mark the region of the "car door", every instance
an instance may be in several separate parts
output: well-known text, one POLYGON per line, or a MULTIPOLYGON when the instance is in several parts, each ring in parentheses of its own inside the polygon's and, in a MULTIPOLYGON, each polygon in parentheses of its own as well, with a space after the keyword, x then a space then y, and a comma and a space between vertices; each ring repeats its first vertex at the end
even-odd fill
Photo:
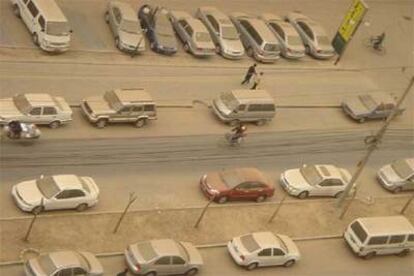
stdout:
POLYGON ((186 272, 187 270, 187 264, 185 260, 180 256, 172 256, 171 262, 172 260, 170 274, 182 274, 186 272))
POLYGON ((52 106, 46 106, 42 108, 42 119, 45 123, 49 123, 58 120, 57 116, 58 114, 58 113, 56 108, 52 106))
POLYGON ((238 199, 247 199, 251 197, 250 192, 250 182, 245 182, 238 185, 232 189, 230 194, 231 198, 238 199))
POLYGON ((273 248, 272 253, 273 257, 272 261, 272 265, 283 265, 287 260, 287 256, 285 252, 282 249, 278 248, 273 248))
POLYGON ((136 119, 140 117, 142 115, 143 111, 143 109, 144 109, 142 105, 136 105, 131 107, 131 111, 129 117, 129 121, 136 121, 136 119))
POLYGON ((114 115, 113 116, 111 121, 120 122, 127 122, 130 120, 131 106, 124 106, 114 115))
POLYGON ((28 122, 37 123, 41 123, 42 121, 42 107, 33 107, 28 114, 27 119, 28 122))
POLYGON ((157 275, 168 275, 171 268, 171 256, 163 256, 154 262, 154 268, 157 273, 157 275))
POLYGON ((121 18, 121 13, 118 7, 115 6, 111 8, 110 17, 110 24, 115 37, 118 37, 119 35, 119 30, 121 22, 122 16, 121 18))
POLYGON ((22 1, 27 4, 23 5, 22 6, 21 12, 21 16, 23 20, 31 32, 33 32, 34 28, 33 23, 34 25, 34 20, 39 13, 39 11, 35 4, 30 0, 22 0, 22 1))
POLYGON ((207 25, 214 43, 216 44, 220 44, 220 29, 219 25, 217 21, 213 16, 209 14, 209 15, 206 16, 207 21, 206 19, 207 25))
POLYGON ((324 179, 322 182, 317 185, 314 186, 314 189, 312 189, 310 194, 314 195, 315 196, 324 196, 331 195, 332 193, 332 185, 331 183, 332 179, 324 179))
POLYGON ((55 196, 53 200, 50 200, 49 204, 47 204, 51 207, 47 209, 70 209, 75 208, 80 204, 84 203, 86 194, 81 190, 77 189, 66 189, 68 190, 63 190, 55 196))
POLYGON ((265 248, 263 249, 257 253, 257 259, 259 263, 259 266, 268 266, 273 265, 274 260, 273 259, 272 252, 272 248, 265 248))

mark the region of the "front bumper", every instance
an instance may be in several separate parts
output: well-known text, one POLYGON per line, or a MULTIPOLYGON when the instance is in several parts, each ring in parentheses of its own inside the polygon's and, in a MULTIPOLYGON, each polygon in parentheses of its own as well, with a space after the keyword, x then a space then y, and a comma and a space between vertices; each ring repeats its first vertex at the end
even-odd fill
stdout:
POLYGON ((216 194, 215 194, 210 191, 209 190, 205 183, 205 176, 206 178, 205 174, 200 180, 199 185, 201 190, 206 197, 210 200, 214 198, 215 196, 216 198, 216 194))
POLYGON ((233 52, 229 53, 231 52, 226 52, 222 50, 221 53, 221 55, 225 58, 235 60, 240 59, 244 56, 244 52, 240 52, 236 53, 233 52))
POLYGON ((84 100, 81 104, 81 107, 83 115, 87 118, 90 122, 95 123, 97 122, 99 118, 91 115, 88 111, 86 107, 84 100))
POLYGON ((17 206, 23 211, 27 212, 31 212, 34 206, 24 203, 19 197, 16 187, 13 187, 11 192, 12 196, 13 199, 17 206))
POLYGON ((280 178, 280 184, 285 191, 289 194, 294 196, 298 196, 302 190, 296 189, 290 186, 284 175, 282 174, 280 178))
POLYGON ((360 256, 360 251, 359 247, 355 244, 354 238, 346 231, 343 236, 348 246, 353 252, 359 256, 360 256))
POLYGON ((47 52, 51 52, 58 53, 64 52, 68 50, 70 45, 68 44, 60 45, 56 45, 50 44, 40 43, 40 48, 43 50, 47 52))
POLYGON ((390 191, 393 191, 396 187, 397 189, 397 186, 393 184, 389 183, 386 182, 380 174, 381 173, 377 173, 377 179, 381 186, 382 186, 386 189, 390 191))
POLYGON ((255 59, 263 63, 271 63, 275 62, 280 58, 280 54, 274 55, 266 55, 258 54, 256 51, 254 54, 255 59))

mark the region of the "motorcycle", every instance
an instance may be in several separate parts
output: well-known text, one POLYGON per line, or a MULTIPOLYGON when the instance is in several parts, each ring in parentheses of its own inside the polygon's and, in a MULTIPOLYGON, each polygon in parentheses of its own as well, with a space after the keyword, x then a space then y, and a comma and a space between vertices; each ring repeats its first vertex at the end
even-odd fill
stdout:
POLYGON ((35 124, 21 123, 20 124, 21 130, 20 134, 14 132, 9 125, 4 126, 3 131, 6 137, 13 140, 17 140, 21 139, 28 140, 37 139, 41 136, 41 132, 35 124))
POLYGON ((227 141, 230 146, 239 146, 243 141, 246 134, 240 135, 233 133, 226 133, 225 136, 226 141, 227 141))

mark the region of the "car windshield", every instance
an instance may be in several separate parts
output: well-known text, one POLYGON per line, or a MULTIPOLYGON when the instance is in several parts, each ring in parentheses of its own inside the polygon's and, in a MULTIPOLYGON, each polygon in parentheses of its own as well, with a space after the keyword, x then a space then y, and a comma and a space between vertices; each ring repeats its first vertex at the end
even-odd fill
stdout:
POLYGON ((323 179, 322 177, 315 166, 311 165, 312 166, 303 166, 300 170, 300 171, 302 175, 308 183, 309 184, 314 186, 315 185, 319 184, 323 179))
POLYGON ((38 259, 39 265, 40 263, 41 268, 46 275, 52 275, 53 273, 57 268, 55 264, 51 258, 50 259, 50 255, 41 255, 38 259))
POLYGON ((299 46, 303 44, 301 38, 298 36, 288 36, 288 39, 287 40, 289 45, 295 46, 299 46))
POLYGON ((327 36, 317 36, 317 38, 318 44, 327 45, 331 44, 330 43, 330 42, 327 36))
POLYGON ((161 15, 157 17, 156 18, 156 32, 158 35, 169 36, 173 37, 173 32, 171 28, 171 24, 168 19, 165 15, 161 15))
POLYGON ((406 179, 413 175, 414 173, 413 169, 410 167, 407 161, 407 160, 402 159, 394 162, 391 165, 393 169, 402 179, 406 179))
POLYGON ((221 28, 222 37, 223 39, 234 40, 238 40, 239 38, 238 32, 237 31, 234 27, 230 26, 225 26, 221 28))
POLYGON ((378 105, 373 98, 369 95, 361 95, 363 96, 359 96, 359 98, 363 105, 369 110, 374 110, 377 106, 378 105))
POLYGON ((21 112, 25 114, 28 114, 32 108, 26 97, 22 94, 20 94, 13 97, 13 101, 17 109, 21 112))
POLYGON ((122 23, 121 27, 122 31, 124 31, 128 33, 136 34, 140 33, 140 30, 138 26, 138 22, 129 20, 123 20, 122 23))
POLYGON ((288 252, 288 250, 287 246, 283 240, 277 235, 275 235, 275 236, 279 242, 280 246, 283 250, 284 252, 288 252))
POLYGON ((364 243, 367 237, 367 234, 363 228, 357 220, 356 222, 355 222, 351 224, 351 228, 356 237, 358 238, 361 243, 364 243))
POLYGON ((237 108, 238 104, 237 100, 232 93, 223 93, 220 97, 221 100, 226 107, 231 111, 235 110, 237 108))
POLYGON ((65 36, 69 35, 70 31, 70 28, 67 22, 56 22, 51 21, 47 22, 46 33, 50 35, 59 36, 65 36))
POLYGON ((246 248, 247 251, 251 253, 252 252, 256 251, 261 248, 260 247, 256 240, 254 238, 252 234, 247 234, 249 235, 245 235, 240 238, 242 244, 244 248, 246 248))
POLYGON ((55 195, 59 192, 59 189, 53 177, 43 177, 45 178, 41 178, 36 181, 36 184, 38 188, 43 195, 44 197, 49 198, 53 197, 55 195))
POLYGON ((150 242, 146 242, 142 243, 136 244, 139 252, 143 259, 147 262, 153 259, 158 256, 150 242))
POLYGON ((266 43, 264 46, 264 50, 270 52, 274 52, 278 51, 278 45, 276 44, 266 43))
POLYGON ((211 41, 210 36, 207 32, 196 32, 195 35, 195 40, 198 42, 207 42, 211 41))
POLYGON ((222 181, 226 184, 227 187, 232 188, 233 188, 241 183, 241 179, 239 177, 236 172, 232 171, 225 171, 227 170, 220 172, 220 177, 222 181))
POLYGON ((109 91, 105 93, 104 98, 107 102, 111 108, 117 111, 119 111, 123 106, 121 102, 114 91, 109 91))

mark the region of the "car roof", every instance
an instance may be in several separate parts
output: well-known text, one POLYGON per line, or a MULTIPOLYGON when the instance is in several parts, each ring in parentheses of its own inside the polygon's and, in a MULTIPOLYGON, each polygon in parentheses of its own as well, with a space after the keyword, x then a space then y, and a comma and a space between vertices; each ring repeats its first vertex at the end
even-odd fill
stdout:
POLYGON ((150 94, 143 89, 118 89, 114 90, 115 94, 121 102, 123 104, 129 104, 139 102, 152 102, 153 100, 150 94))
POLYGON ((26 94, 21 94, 19 95, 23 95, 29 103, 33 106, 55 106, 57 105, 53 98, 48 94, 44 93, 24 93, 26 94))
POLYGON ((409 234, 414 234, 414 227, 406 217, 402 216, 383 216, 381 217, 371 217, 359 218, 357 219, 369 234, 375 235, 404 234, 411 233, 409 234))
POLYGON ((193 18, 190 14, 184 11, 176 10, 170 10, 170 14, 176 18, 177 20, 184 19, 193 18))
POLYGON ((229 176, 232 175, 237 179, 241 182, 237 184, 239 184, 242 182, 249 181, 253 182, 258 181, 266 184, 270 186, 269 181, 264 175, 261 171, 256 168, 251 167, 245 168, 226 169, 221 172, 224 173, 229 176))
POLYGON ((184 257, 181 253, 182 252, 179 248, 179 242, 176 241, 172 239, 159 239, 157 240, 151 240, 150 242, 154 249, 157 253, 159 256, 172 255, 178 255, 184 257))
POLYGON ((325 178, 337 178, 342 179, 342 176, 339 168, 333 165, 327 164, 318 164, 320 165, 315 165, 321 175, 325 178))
POLYGON ((366 94, 369 96, 378 104, 382 103, 387 104, 391 103, 395 104, 395 101, 391 95, 384 93, 376 93, 374 94, 366 94))
POLYGON ((58 5, 54 0, 36 0, 34 1, 33 1, 36 6, 41 12, 47 21, 67 22, 67 19, 58 5))
POLYGON ((325 30, 321 25, 311 18, 298 12, 293 12, 288 14, 288 17, 292 18, 297 21, 302 21, 309 25, 312 29, 312 30, 316 35, 325 36, 327 35, 325 30))
POLYGON ((258 232, 252 233, 252 235, 258 244, 261 248, 274 247, 280 248, 282 247, 280 241, 273 233, 268 231, 263 231, 265 232, 258 232))
POLYGON ((122 18, 127 20, 134 21, 138 21, 136 16, 135 12, 131 6, 131 5, 125 2, 117 1, 111 1, 110 4, 117 7, 121 10, 122 16, 122 18))
POLYGON ((274 35, 263 20, 255 17, 249 16, 241 16, 243 17, 238 17, 239 20, 245 20, 249 22, 252 26, 259 34, 262 39, 267 43, 273 43, 277 44, 278 42, 275 36, 274 35))
POLYGON ((215 7, 211 6, 203 6, 205 7, 200 7, 199 9, 204 12, 211 15, 218 20, 219 23, 225 25, 231 25, 233 26, 232 22, 230 21, 228 16, 224 13, 215 7))
POLYGON ((257 99, 263 99, 268 100, 274 102, 274 100, 272 96, 265 90, 261 89, 255 90, 254 91, 245 89, 235 89, 237 90, 232 90, 231 92, 236 99, 240 101, 240 100, 257 99))
POLYGON ((66 174, 68 175, 54 175, 52 176, 60 190, 62 190, 70 188, 70 189, 77 188, 82 188, 82 185, 78 176, 70 174, 66 174))
POLYGON ((270 23, 273 22, 277 23, 278 25, 282 27, 284 32, 288 35, 294 35, 298 36, 298 34, 297 32, 291 24, 283 20, 282 17, 276 15, 271 13, 264 13, 259 17, 262 19, 270 23))
POLYGON ((56 267, 83 267, 82 263, 80 261, 78 256, 76 252, 72 251, 56 251, 54 252, 50 252, 45 255, 49 255, 50 259, 52 260, 56 267))

